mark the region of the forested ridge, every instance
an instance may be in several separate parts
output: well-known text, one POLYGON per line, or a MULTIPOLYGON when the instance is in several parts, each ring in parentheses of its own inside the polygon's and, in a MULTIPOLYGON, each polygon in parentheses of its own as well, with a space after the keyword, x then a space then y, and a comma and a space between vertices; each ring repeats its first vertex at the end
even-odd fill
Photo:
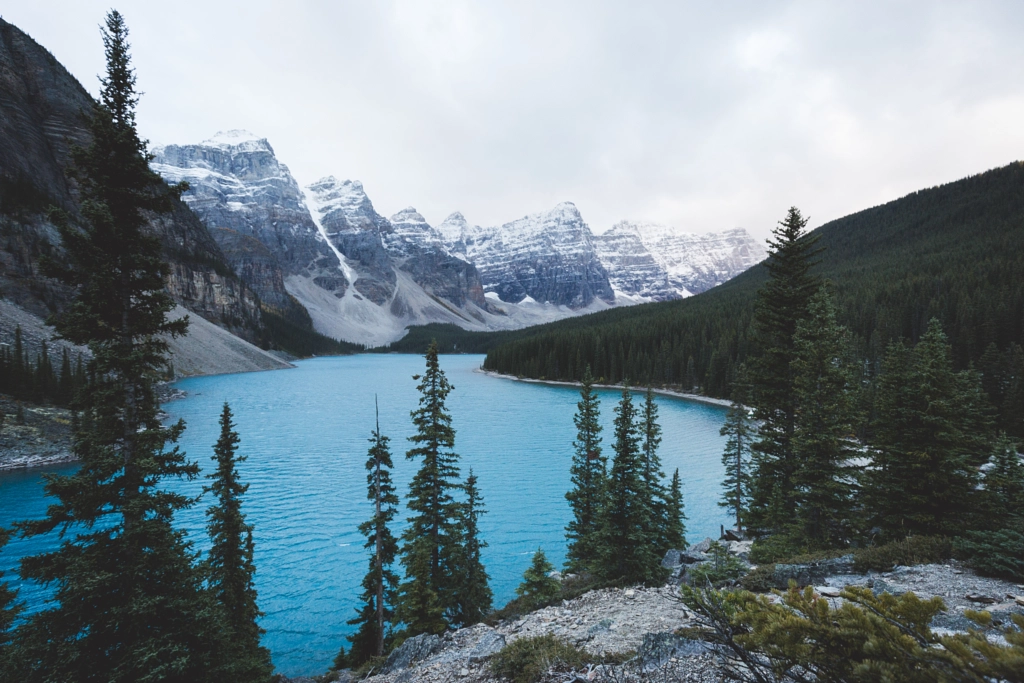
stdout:
MULTIPOLYGON (((1024 338, 1024 163, 1015 163, 939 187, 918 191, 903 198, 826 224, 814 231, 822 251, 812 272, 833 282, 840 323, 848 327, 870 373, 890 340, 903 338, 916 343, 933 317, 939 320, 952 343, 957 368, 984 363, 990 385, 1003 392, 1024 338)), ((607 382, 628 381, 681 386, 719 397, 727 396, 737 365, 756 352, 750 337, 756 290, 766 281, 766 267, 762 263, 725 284, 690 299, 625 308, 562 321, 520 332, 515 337, 489 349, 484 368, 504 373, 545 379, 579 380, 589 363, 595 376, 607 382)))

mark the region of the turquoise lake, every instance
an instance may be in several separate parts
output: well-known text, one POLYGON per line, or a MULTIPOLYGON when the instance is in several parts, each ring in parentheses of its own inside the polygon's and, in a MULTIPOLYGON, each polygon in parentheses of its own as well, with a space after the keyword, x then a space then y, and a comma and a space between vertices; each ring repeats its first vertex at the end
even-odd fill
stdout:
MULTIPOLYGON (((163 406, 173 420, 183 418, 188 425, 180 446, 205 469, 209 469, 221 404, 230 402, 241 438, 241 474, 250 484, 244 511, 255 528, 257 583, 267 645, 280 672, 292 676, 323 673, 352 628, 345 622, 353 616, 368 558, 356 526, 371 515, 364 468, 369 437, 374 426, 374 395, 379 401, 381 431, 391 438, 396 483, 403 494, 418 463, 405 458, 418 396, 412 376, 423 370, 423 357, 411 355, 360 355, 302 360, 295 369, 186 379, 175 384, 189 395, 163 406)), ((477 476, 487 511, 481 522, 482 537, 489 545, 483 553, 497 607, 511 599, 533 552, 540 546, 556 566, 564 562, 564 529, 570 514, 564 495, 568 488, 578 389, 499 379, 478 372, 484 356, 441 356, 441 366, 455 388, 448 399, 464 478, 471 466, 477 476)), ((726 410, 718 406, 658 396, 663 433, 661 454, 666 476, 678 467, 683 481, 689 542, 716 535, 728 519, 719 505, 724 438, 718 435, 726 410)), ((72 465, 0 474, 0 526, 44 514, 43 472, 73 472, 72 465)), ((40 608, 47 594, 41 587, 17 581, 17 558, 54 547, 55 538, 15 539, 0 553, 0 570, 18 589, 29 611, 40 608)), ((204 511, 206 500, 177 518, 201 551, 206 547, 204 511)), ((620 392, 600 391, 605 453, 610 455, 611 424, 620 392)), ((172 488, 197 494, 203 481, 167 483, 172 488)))

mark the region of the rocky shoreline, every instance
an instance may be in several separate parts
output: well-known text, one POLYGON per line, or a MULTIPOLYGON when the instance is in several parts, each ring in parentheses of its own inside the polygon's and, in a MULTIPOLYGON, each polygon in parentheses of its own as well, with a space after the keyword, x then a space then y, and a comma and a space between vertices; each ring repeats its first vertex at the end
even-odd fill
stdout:
MULTIPOLYGON (((550 635, 612 662, 578 671, 550 671, 543 679, 543 683, 571 683, 643 681, 682 681, 700 683, 722 681, 723 671, 711 646, 684 636, 680 630, 700 624, 680 600, 678 583, 685 581, 688 569, 709 561, 710 538, 683 550, 669 552, 662 563, 673 571, 673 578, 663 587, 604 588, 494 625, 479 624, 440 635, 422 635, 408 640, 390 654, 384 665, 364 679, 368 683, 498 683, 504 680, 493 675, 489 661, 506 645, 522 638, 550 635)), ((931 627, 939 633, 965 632, 972 624, 963 614, 968 609, 986 609, 997 624, 1008 622, 1011 614, 1024 614, 1024 586, 976 575, 974 571, 958 562, 896 567, 886 572, 853 573, 849 557, 799 565, 776 565, 781 579, 803 577, 818 595, 841 604, 840 590, 848 586, 867 586, 877 593, 901 594, 910 591, 925 599, 936 595, 946 602, 946 610, 935 618, 931 627)), ((291 679, 292 683, 354 680, 349 672, 342 671, 322 677, 291 679)), ((749 542, 722 541, 730 553, 744 562, 749 542)))
POLYGON ((71 449, 71 413, 67 409, 48 406, 38 406, 26 403, 21 404, 25 424, 18 424, 16 418, 19 403, 4 395, 0 395, 0 412, 4 413, 3 425, 0 429, 0 471, 4 471, 45 466, 75 461, 77 459, 71 449))
MULTIPOLYGON (((727 407, 731 405, 731 401, 724 399, 719 399, 698 394, 686 393, 668 389, 652 387, 652 392, 656 394, 681 399, 713 405, 727 407)), ((475 371, 495 378, 520 382, 558 386, 578 387, 582 386, 581 382, 554 380, 545 380, 521 377, 494 372, 480 368, 475 371)), ((620 390, 624 387, 620 384, 596 384, 591 385, 596 388, 620 390)), ((645 387, 633 387, 637 390, 645 387)))

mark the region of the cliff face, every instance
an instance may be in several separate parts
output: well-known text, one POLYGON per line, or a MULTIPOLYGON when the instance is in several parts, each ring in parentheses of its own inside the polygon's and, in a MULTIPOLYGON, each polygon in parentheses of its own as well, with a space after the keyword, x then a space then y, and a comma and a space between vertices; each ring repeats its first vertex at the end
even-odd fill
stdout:
POLYGON ((154 149, 153 169, 169 182, 187 181, 191 187, 182 198, 204 221, 235 273, 260 296, 263 303, 294 319, 301 319, 306 314, 285 289, 284 280, 288 275, 336 270, 335 258, 309 215, 302 192, 286 166, 279 163, 268 141, 238 130, 216 134, 214 138, 192 145, 170 145, 154 149))
MULTIPOLYGON (((64 208, 75 219, 78 199, 75 184, 65 176, 72 145, 88 145, 90 136, 85 122, 95 103, 78 81, 47 51, 18 28, 0 19, 0 295, 42 318, 58 310, 70 299, 70 290, 40 275, 39 260, 44 255, 61 253, 58 232, 46 216, 49 206, 64 208)), ((258 297, 231 272, 223 253, 199 219, 181 202, 176 202, 173 212, 153 218, 148 227, 159 237, 172 270, 166 287, 180 305, 247 338, 255 338, 261 326, 258 297)), ((167 192, 165 186, 154 177, 154 192, 167 192)))

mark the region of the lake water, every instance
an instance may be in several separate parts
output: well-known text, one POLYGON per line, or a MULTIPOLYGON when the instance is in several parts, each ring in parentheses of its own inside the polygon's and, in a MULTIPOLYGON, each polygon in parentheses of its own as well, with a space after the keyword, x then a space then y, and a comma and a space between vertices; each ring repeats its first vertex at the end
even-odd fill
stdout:
MULTIPOLYGON (((391 437, 396 481, 403 495, 418 463, 404 458, 412 428, 409 413, 416 408, 418 396, 412 375, 423 371, 423 358, 411 355, 358 355, 302 360, 295 369, 186 379, 176 384, 189 395, 164 406, 173 419, 183 418, 188 426, 180 445, 190 456, 208 470, 222 402, 230 401, 241 438, 240 453, 249 457, 239 468, 250 485, 244 509, 255 530, 258 593, 268 646, 279 671, 291 676, 323 673, 352 629, 345 621, 352 618, 368 558, 356 526, 371 515, 364 469, 369 438, 374 425, 374 395, 379 399, 381 431, 391 437)), ((579 390, 499 379, 478 372, 483 356, 441 356, 441 365, 455 388, 448 400, 464 477, 472 466, 488 512, 481 520, 482 538, 490 545, 482 552, 498 607, 511 599, 533 552, 540 546, 556 566, 564 562, 564 528, 570 516, 566 500, 575 428, 572 421, 579 390)), ((720 493, 723 407, 658 396, 663 437, 661 455, 667 475, 678 467, 683 481, 689 541, 715 536, 727 517, 716 504, 720 493)), ((0 526, 44 515, 41 469, 0 474, 0 526)), ((18 588, 29 610, 38 609, 46 596, 41 587, 19 583, 13 573, 19 557, 53 547, 54 539, 14 539, 0 554, 0 569, 18 588)), ((204 502, 178 517, 200 550, 206 548, 204 502)), ((610 457, 611 423, 619 392, 600 391, 604 444, 610 457)), ((177 489, 197 493, 203 482, 170 484, 177 489)), ((70 472, 75 467, 66 465, 45 471, 70 472)))

